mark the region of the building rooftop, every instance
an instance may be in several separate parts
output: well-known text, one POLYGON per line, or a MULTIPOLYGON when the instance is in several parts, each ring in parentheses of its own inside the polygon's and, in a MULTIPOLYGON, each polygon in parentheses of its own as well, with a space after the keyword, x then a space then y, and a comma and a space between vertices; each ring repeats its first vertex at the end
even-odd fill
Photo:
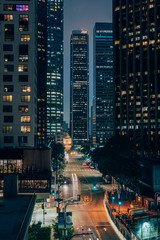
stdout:
POLYGON ((29 226, 36 198, 36 196, 34 195, 18 195, 17 197, 11 198, 6 198, 0 197, 0 239, 3 240, 24 240, 28 231, 28 226, 29 226))

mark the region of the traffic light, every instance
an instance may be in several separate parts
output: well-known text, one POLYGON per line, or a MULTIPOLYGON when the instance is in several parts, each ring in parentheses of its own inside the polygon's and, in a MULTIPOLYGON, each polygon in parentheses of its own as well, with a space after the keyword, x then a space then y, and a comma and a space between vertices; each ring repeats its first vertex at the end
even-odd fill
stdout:
POLYGON ((42 209, 44 209, 44 202, 42 205, 42 209))
POLYGON ((52 196, 55 196, 55 193, 53 189, 52 194, 52 196))
POLYGON ((94 191, 96 188, 97 188, 95 183, 93 186, 94 191))

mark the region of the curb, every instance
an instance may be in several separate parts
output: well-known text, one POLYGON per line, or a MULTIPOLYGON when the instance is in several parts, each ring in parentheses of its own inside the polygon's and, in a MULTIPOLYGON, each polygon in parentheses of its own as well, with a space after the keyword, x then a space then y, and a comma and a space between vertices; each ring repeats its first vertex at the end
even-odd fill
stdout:
POLYGON ((126 240, 126 239, 118 229, 113 222, 106 207, 105 201, 105 197, 103 201, 105 210, 106 211, 109 222, 114 230, 116 234, 117 234, 120 239, 121 240, 126 240))

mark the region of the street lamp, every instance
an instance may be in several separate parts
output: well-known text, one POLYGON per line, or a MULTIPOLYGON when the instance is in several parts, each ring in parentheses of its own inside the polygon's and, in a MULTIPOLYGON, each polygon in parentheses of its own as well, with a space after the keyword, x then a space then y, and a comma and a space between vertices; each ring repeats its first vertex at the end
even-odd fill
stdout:
POLYGON ((120 214, 120 207, 122 203, 121 201, 118 201, 119 211, 120 214))

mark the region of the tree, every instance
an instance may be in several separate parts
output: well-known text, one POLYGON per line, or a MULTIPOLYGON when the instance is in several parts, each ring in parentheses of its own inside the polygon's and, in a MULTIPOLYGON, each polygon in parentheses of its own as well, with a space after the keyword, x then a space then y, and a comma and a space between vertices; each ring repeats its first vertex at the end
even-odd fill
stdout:
POLYGON ((93 151, 92 159, 93 161, 98 163, 98 167, 101 172, 105 175, 110 175, 118 179, 119 182, 122 186, 123 184, 127 185, 131 184, 138 176, 139 174, 139 170, 138 165, 136 159, 133 155, 133 151, 131 143, 129 139, 125 136, 117 136, 119 137, 114 137, 110 139, 109 139, 104 148, 100 148, 93 151))
MULTIPOLYGON (((54 232, 54 238, 60 240, 64 240, 64 238, 63 234, 64 228, 59 228, 58 225, 58 218, 55 218, 57 219, 53 221, 53 225, 52 225, 54 232)), ((66 237, 66 240, 69 240, 72 236, 74 232, 74 228, 72 226, 71 228, 67 228, 67 233, 68 233, 66 237)))

